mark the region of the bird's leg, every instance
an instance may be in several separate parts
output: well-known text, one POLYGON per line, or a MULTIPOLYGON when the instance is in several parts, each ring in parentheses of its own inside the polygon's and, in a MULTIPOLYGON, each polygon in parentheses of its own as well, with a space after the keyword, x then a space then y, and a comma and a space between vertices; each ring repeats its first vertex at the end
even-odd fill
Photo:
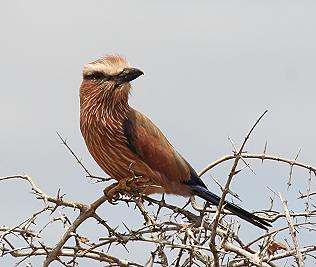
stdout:
POLYGON ((112 184, 104 189, 104 193, 107 197, 109 202, 112 202, 118 199, 119 195, 119 193, 130 193, 133 195, 139 195, 139 193, 143 194, 148 195, 155 193, 165 193, 165 190, 160 186, 154 185, 149 179, 145 179, 144 180, 142 176, 135 176, 135 175, 132 177, 124 178, 113 184, 112 184))

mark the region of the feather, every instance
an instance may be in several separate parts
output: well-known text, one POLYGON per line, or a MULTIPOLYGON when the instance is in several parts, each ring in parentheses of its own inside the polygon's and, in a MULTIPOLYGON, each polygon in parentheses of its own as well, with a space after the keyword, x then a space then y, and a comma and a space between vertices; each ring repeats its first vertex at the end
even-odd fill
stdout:
POLYGON ((171 182, 172 180, 178 182, 185 181, 190 179, 190 171, 186 162, 172 146, 162 133, 148 118, 139 112, 132 109, 128 114, 123 126, 125 136, 127 141, 127 145, 130 149, 132 151, 153 170, 158 172, 164 176, 171 182))
MULTIPOLYGON (((269 230, 268 229, 267 227, 271 227, 271 223, 270 225, 266 220, 255 215, 243 209, 237 205, 226 201, 224 203, 224 208, 229 211, 252 224, 257 226, 265 230, 269 230)), ((218 205, 220 201, 220 197, 215 194, 211 192, 206 188, 198 185, 194 185, 196 186, 191 186, 192 189, 194 194, 215 205, 218 205)))

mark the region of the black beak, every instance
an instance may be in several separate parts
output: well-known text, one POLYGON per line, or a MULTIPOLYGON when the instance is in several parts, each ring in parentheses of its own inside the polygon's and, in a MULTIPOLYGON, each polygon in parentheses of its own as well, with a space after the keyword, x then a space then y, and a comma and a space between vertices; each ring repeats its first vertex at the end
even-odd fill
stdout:
POLYGON ((139 76, 145 74, 142 71, 136 68, 124 68, 122 72, 115 77, 115 80, 119 82, 120 83, 124 83, 129 82, 139 77, 139 76))

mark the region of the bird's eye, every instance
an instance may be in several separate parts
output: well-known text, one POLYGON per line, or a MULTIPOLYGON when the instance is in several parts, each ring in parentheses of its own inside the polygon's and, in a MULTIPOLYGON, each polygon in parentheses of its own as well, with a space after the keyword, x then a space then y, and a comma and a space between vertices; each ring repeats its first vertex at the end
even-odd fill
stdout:
POLYGON ((98 80, 105 79, 106 77, 106 75, 104 73, 100 72, 94 72, 94 73, 87 75, 84 76, 84 79, 89 80, 98 80))

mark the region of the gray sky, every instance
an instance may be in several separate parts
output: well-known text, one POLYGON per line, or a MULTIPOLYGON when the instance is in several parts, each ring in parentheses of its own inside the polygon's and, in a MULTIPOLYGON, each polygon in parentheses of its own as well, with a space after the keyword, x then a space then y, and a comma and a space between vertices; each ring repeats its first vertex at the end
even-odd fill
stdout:
MULTIPOLYGON (((89 184, 82 171, 59 141, 55 131, 60 132, 93 173, 102 175, 101 171, 87 152, 79 130, 79 103, 78 90, 81 80, 81 71, 84 64, 106 54, 115 53, 125 56, 132 65, 143 70, 145 75, 133 82, 131 104, 152 119, 163 131, 172 143, 193 166, 198 171, 211 161, 232 151, 228 135, 239 145, 253 123, 265 109, 270 110, 251 138, 247 150, 254 153, 261 153, 267 139, 269 154, 293 158, 301 147, 300 160, 315 166, 315 137, 316 37, 316 1, 171 1, 67 1, 0 1, 0 28, 1 32, 0 69, 2 84, 0 91, 0 122, 1 128, 0 151, 0 176, 24 173, 30 175, 48 193, 55 194, 60 187, 70 200, 92 201, 102 193, 102 186, 89 184)), ((299 189, 305 191, 308 173, 296 171, 293 190, 286 191, 288 168, 277 164, 253 164, 256 175, 246 170, 234 180, 232 187, 243 199, 243 207, 251 209, 268 207, 270 192, 266 186, 285 194, 286 198, 295 200, 299 189)), ((29 192, 29 188, 21 182, 1 182, 0 193, 1 224, 10 225, 21 220, 41 206, 29 192)), ((225 181, 229 165, 211 172, 218 180, 225 181)), ((206 174, 203 180, 218 193, 218 188, 211 182, 210 175, 206 174)), ((120 222, 121 217, 114 208, 112 215, 120 222)), ((0 259, 8 264, 14 262, 7 259, 0 259)), ((52 243, 56 242, 56 233, 52 238, 52 243)), ((182 200, 174 198, 175 203, 182 200)))

